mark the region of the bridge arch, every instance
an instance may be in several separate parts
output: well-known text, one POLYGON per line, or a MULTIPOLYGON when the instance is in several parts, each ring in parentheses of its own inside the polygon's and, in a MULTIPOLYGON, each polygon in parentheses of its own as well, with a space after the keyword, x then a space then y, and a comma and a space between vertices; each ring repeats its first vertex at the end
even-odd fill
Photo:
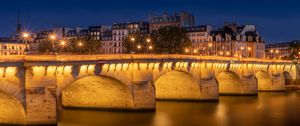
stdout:
POLYGON ((216 76, 218 84, 219 84, 219 90, 220 94, 238 94, 243 92, 243 83, 240 77, 235 73, 231 71, 223 71, 221 72, 216 76))
POLYGON ((198 100, 201 96, 201 91, 200 86, 196 79, 190 74, 184 71, 177 70, 173 70, 165 73, 158 78, 155 82, 156 95, 156 99, 160 99, 177 100, 198 100))
POLYGON ((293 83, 293 79, 291 73, 287 71, 284 71, 283 74, 285 81, 285 85, 292 85, 293 83))
POLYGON ((18 125, 22 125, 26 124, 25 110, 22 104, 16 97, 9 94, 3 91, 0 91, 0 124, 18 125))
POLYGON ((273 83, 270 76, 269 76, 268 72, 261 70, 255 73, 255 77, 257 78, 258 82, 258 90, 261 91, 267 90, 271 90, 272 88, 273 83))
POLYGON ((116 79, 108 76, 104 76, 102 75, 100 76, 89 76, 81 78, 77 80, 76 80, 70 84, 64 89, 62 91, 62 105, 65 107, 91 108, 97 108, 120 109, 126 109, 131 108, 134 106, 132 93, 130 89, 127 85, 116 79))

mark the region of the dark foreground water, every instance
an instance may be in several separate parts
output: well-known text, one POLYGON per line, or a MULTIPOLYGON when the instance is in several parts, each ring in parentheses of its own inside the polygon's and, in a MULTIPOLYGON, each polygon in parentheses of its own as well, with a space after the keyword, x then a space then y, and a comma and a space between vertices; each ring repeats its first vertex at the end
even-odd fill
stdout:
POLYGON ((98 111, 76 110, 63 109, 61 121, 59 122, 59 126, 300 126, 300 91, 288 91, 290 92, 261 93, 257 96, 221 96, 219 102, 157 102, 157 108, 156 112, 108 112, 98 111))

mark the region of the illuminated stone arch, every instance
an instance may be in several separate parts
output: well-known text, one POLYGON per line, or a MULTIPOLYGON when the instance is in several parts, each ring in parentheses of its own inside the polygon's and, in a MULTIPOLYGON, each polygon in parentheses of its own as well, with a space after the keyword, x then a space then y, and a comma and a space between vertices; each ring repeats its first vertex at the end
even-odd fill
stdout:
POLYGON ((257 77, 258 83, 258 89, 259 91, 263 91, 272 90, 272 84, 273 86, 272 82, 273 83, 269 75, 266 71, 260 70, 261 71, 257 71, 255 74, 256 79, 257 77))
POLYGON ((285 85, 292 85, 293 83, 293 79, 291 73, 287 71, 283 71, 283 75, 285 80, 285 85))
POLYGON ((174 70, 172 71, 170 71, 163 74, 155 80, 156 98, 156 99, 173 100, 196 100, 200 99, 201 95, 201 88, 198 82, 194 79, 192 75, 184 71, 174 70))
POLYGON ((26 124, 25 110, 21 102, 14 96, 3 91, 0 91, 0 124, 18 125, 22 125, 26 124))
POLYGON ((227 71, 220 72, 220 73, 216 75, 217 81, 219 85, 219 93, 225 95, 257 95, 257 81, 255 77, 251 76, 246 76, 242 75, 240 76, 236 73, 232 71, 226 70, 227 71))
POLYGON ((130 88, 125 84, 118 80, 114 78, 107 76, 99 75, 101 76, 87 76, 76 80, 63 89, 61 96, 62 100, 62 105, 65 107, 88 108, 98 108, 119 109, 129 109, 134 107, 133 99, 133 95, 130 88))

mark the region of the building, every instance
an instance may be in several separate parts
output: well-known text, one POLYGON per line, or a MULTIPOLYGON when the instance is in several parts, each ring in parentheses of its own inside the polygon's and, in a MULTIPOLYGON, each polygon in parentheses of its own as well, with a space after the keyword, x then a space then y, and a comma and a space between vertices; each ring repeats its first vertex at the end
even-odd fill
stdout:
POLYGON ((187 27, 191 27, 194 26, 195 21, 195 17, 191 14, 186 12, 181 12, 178 14, 169 15, 166 13, 161 14, 163 15, 150 15, 149 18, 150 28, 150 32, 157 30, 162 27, 167 26, 187 27))
POLYGON ((121 23, 117 23, 113 24, 112 29, 112 42, 113 48, 111 49, 112 51, 112 53, 123 53, 123 42, 126 38, 126 37, 132 33, 147 34, 149 34, 149 24, 148 22, 140 21, 138 22, 133 22, 121 23))
POLYGON ((102 48, 101 46, 102 51, 101 52, 106 54, 110 54, 114 53, 114 50, 112 49, 116 48, 113 46, 116 46, 113 41, 112 36, 112 31, 110 30, 111 31, 106 31, 102 33, 101 41, 102 43, 102 48))
POLYGON ((230 57, 239 57, 264 58, 265 56, 265 44, 262 38, 256 30, 255 25, 239 25, 236 23, 230 23, 223 26, 224 27, 214 30, 213 31, 211 26, 201 26, 188 28, 184 28, 187 30, 189 38, 190 38, 193 44, 192 48, 185 50, 189 53, 193 53, 201 55, 227 56, 230 57))
POLYGON ((23 55, 25 54, 26 46, 29 51, 29 45, 24 43, 7 42, 2 42, 1 40, 0 45, 0 55, 23 55))
POLYGON ((204 49, 205 51, 205 47, 208 41, 208 37, 209 37, 211 32, 213 29, 213 27, 209 25, 205 25, 201 26, 196 26, 183 28, 186 30, 187 34, 187 35, 193 44, 192 48, 197 51, 202 51, 198 53, 202 54, 205 54, 204 49))
POLYGON ((292 50, 291 47, 293 43, 300 44, 300 40, 293 40, 295 41, 286 42, 270 43, 266 45, 266 58, 284 58, 288 57, 292 54, 292 50))

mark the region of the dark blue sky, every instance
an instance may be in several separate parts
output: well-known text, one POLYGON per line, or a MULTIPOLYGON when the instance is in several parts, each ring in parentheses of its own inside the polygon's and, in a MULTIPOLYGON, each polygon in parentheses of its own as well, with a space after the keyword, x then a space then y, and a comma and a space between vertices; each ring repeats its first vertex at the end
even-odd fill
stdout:
POLYGON ((255 24, 260 33, 267 42, 287 41, 296 39, 300 39, 300 1, 296 0, 245 0, 191 0, 104 0, 106 1, 98 0, 6 0, 1 2, 0 7, 0 36, 9 36, 9 34, 15 30, 18 10, 19 8, 22 13, 22 22, 26 27, 28 29, 33 31, 54 26, 82 26, 104 24, 109 25, 115 22, 119 22, 132 21, 142 19, 147 20, 149 14, 159 14, 163 12, 174 13, 172 12, 187 11, 195 15, 197 24, 211 24, 215 26, 220 26, 227 22, 236 21, 242 24, 255 24))

